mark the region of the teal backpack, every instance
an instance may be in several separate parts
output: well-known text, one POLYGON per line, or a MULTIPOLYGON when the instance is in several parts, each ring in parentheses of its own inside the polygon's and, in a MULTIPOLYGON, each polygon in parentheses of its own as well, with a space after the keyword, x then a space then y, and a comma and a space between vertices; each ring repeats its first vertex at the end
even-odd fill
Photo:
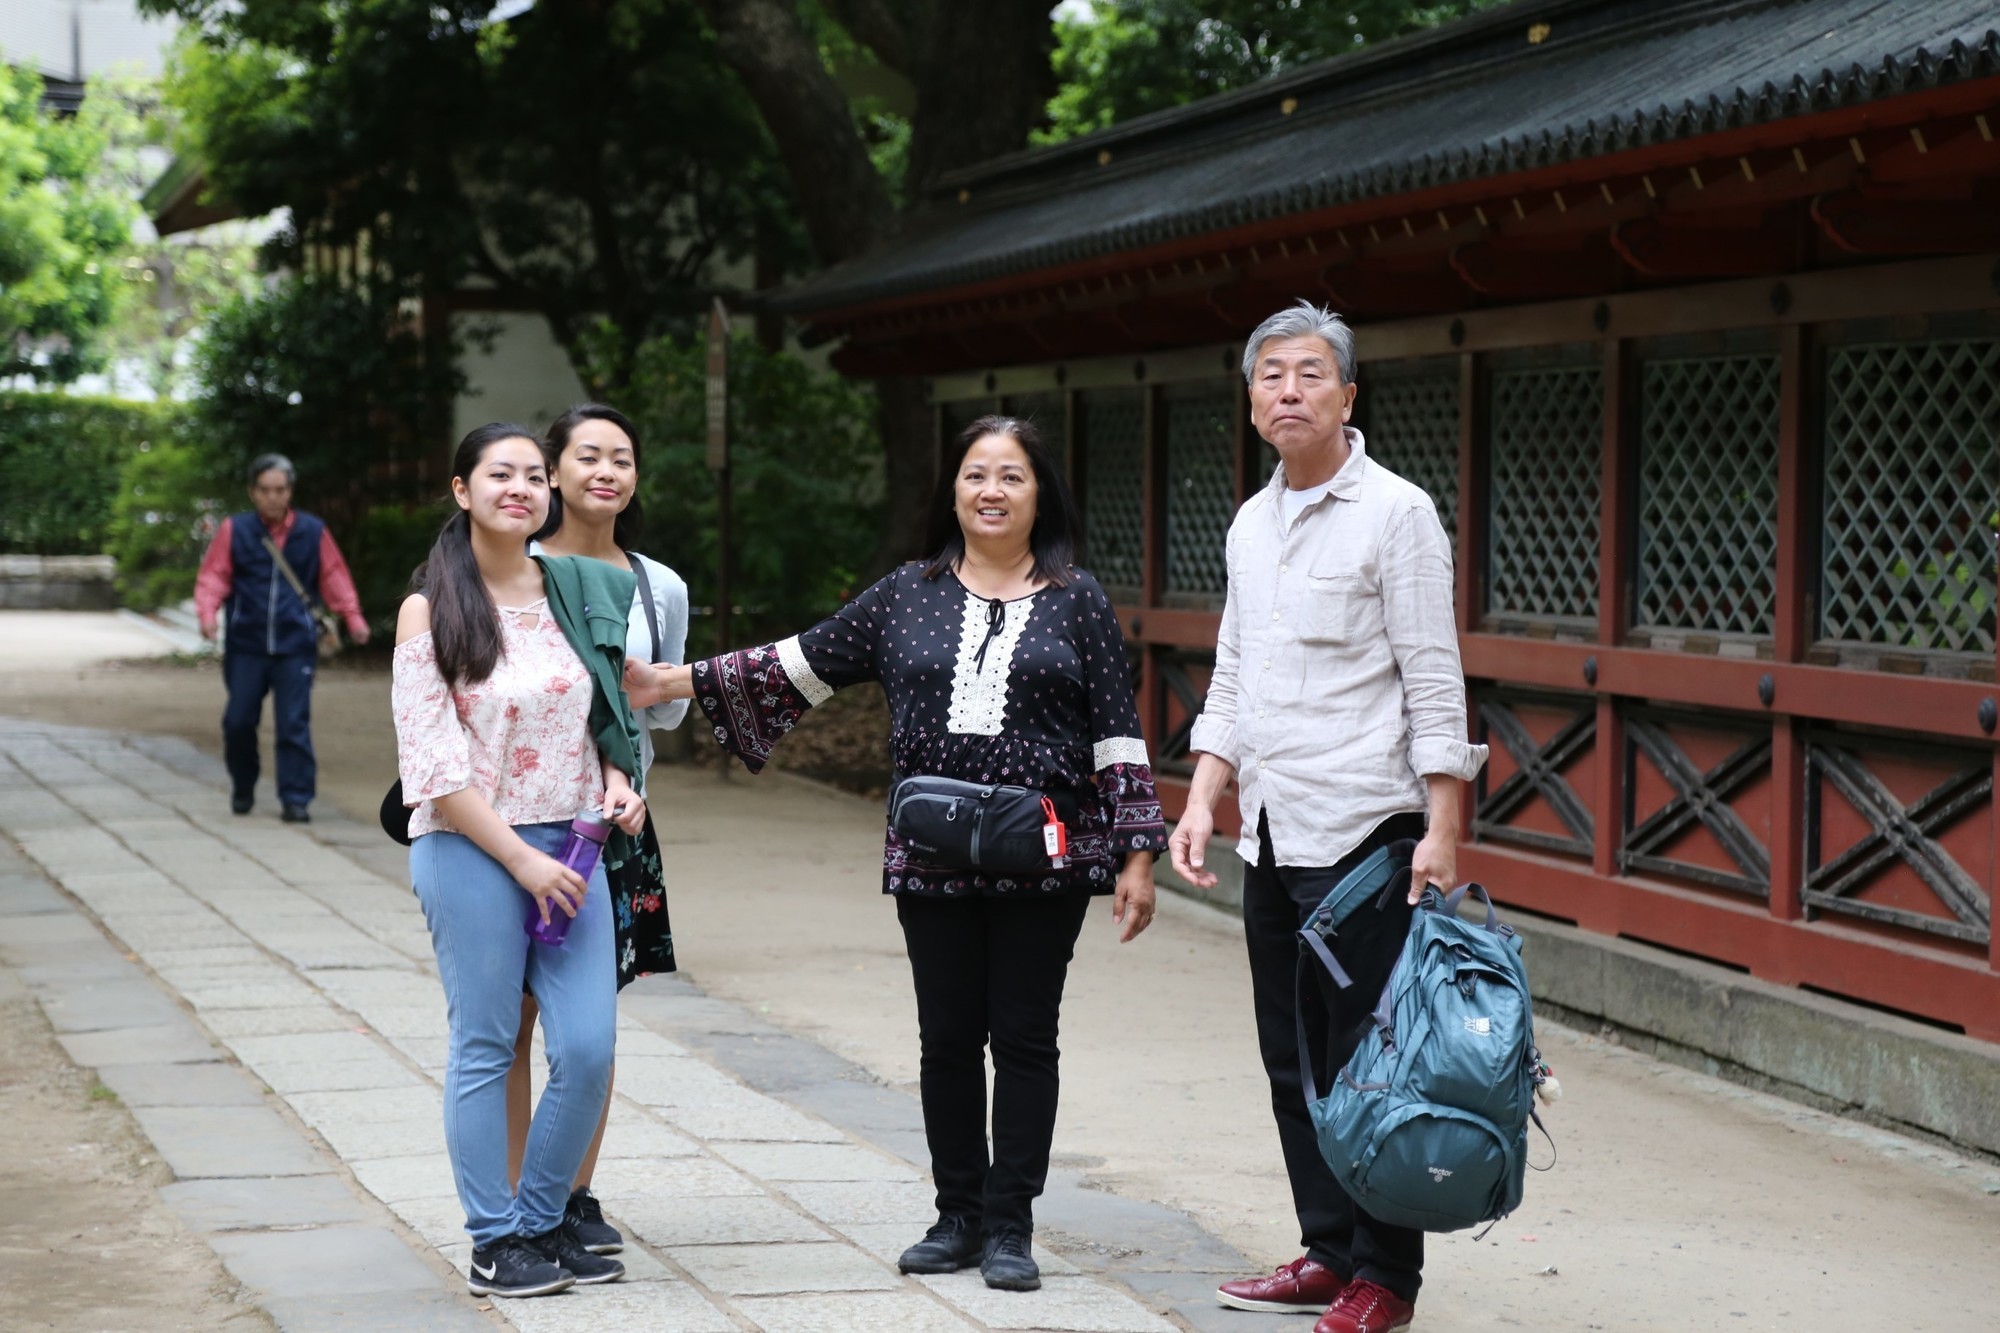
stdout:
MULTIPOLYGON (((1522 1201, 1529 1124, 1540 1063, 1532 1032, 1532 1007, 1517 934, 1499 921, 1484 888, 1470 883, 1443 897, 1428 890, 1419 906, 1403 951, 1356 1051, 1325 1097, 1317 1093, 1301 1012, 1299 1031, 1302 1080, 1321 1152, 1344 1189, 1366 1212, 1390 1224, 1445 1233, 1499 1220, 1522 1201), (1458 908, 1470 892, 1487 907, 1484 924, 1460 919, 1458 908)), ((1351 984, 1325 944, 1355 905, 1408 873, 1408 851, 1395 861, 1396 846, 1377 853, 1341 882, 1301 930, 1300 982, 1310 949, 1343 987, 1351 984)))

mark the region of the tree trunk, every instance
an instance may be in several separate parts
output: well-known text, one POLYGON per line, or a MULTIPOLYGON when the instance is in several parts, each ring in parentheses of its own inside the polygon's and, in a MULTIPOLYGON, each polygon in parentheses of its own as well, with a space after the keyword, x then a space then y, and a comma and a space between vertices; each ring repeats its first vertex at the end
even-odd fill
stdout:
MULTIPOLYGON (((946 172, 1022 147, 1056 87, 1049 57, 1055 41, 1048 0, 919 0, 907 31, 896 26, 894 10, 873 0, 845 0, 832 8, 884 63, 913 79, 919 94, 912 129, 909 189, 916 198, 946 172)), ((893 240, 902 222, 860 135, 849 106, 798 17, 795 0, 700 0, 717 36, 718 52, 744 83, 773 136, 816 251, 823 263, 836 263, 893 240)), ((886 516, 874 573, 923 553, 937 463, 934 417, 919 379, 891 378, 876 381, 885 466, 886 516)))
POLYGON ((913 376, 877 379, 878 416, 885 458, 885 500, 883 529, 870 573, 881 574, 901 562, 928 555, 926 537, 938 462, 933 409, 927 401, 924 381, 913 376))

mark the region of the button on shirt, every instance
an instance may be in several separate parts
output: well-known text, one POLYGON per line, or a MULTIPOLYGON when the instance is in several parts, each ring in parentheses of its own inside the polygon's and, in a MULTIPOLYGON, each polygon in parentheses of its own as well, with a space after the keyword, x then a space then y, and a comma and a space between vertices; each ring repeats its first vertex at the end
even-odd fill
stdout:
POLYGON ((1328 867, 1343 858, 1389 815, 1427 809, 1426 774, 1472 780, 1487 756, 1486 747, 1467 743, 1465 690, 1453 612, 1452 556, 1434 504, 1424 491, 1367 458, 1362 432, 1348 428, 1350 455, 1323 496, 1286 519, 1284 469, 1240 510, 1227 537, 1228 589, 1206 704, 1192 731, 1191 749, 1227 760, 1236 768, 1243 833, 1238 852, 1253 865, 1259 857, 1258 817, 1265 816, 1277 864, 1328 867))

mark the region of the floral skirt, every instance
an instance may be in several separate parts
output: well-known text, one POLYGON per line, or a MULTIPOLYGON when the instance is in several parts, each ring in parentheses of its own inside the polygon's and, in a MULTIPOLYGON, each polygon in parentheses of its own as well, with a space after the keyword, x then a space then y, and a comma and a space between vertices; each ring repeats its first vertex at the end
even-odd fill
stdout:
POLYGON ((661 850, 649 809, 641 833, 635 838, 615 837, 607 847, 605 866, 616 930, 617 984, 620 990, 638 976, 675 972, 676 964, 663 875, 661 850), (622 860, 613 855, 613 846, 624 849, 622 860))

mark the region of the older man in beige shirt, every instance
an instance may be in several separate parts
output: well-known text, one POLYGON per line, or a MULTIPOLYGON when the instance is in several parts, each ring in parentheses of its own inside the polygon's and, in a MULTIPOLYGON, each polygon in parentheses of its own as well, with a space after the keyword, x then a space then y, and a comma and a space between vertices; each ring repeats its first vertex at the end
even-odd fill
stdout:
POLYGON ((1362 434, 1347 425, 1356 397, 1352 332, 1337 316, 1304 302, 1265 321, 1250 337, 1243 362, 1253 423, 1282 459, 1269 484, 1241 508, 1227 537, 1228 590, 1208 697, 1191 742, 1200 756, 1185 812, 1169 842, 1176 870, 1198 886, 1217 882, 1204 865, 1214 801, 1233 776, 1243 821, 1244 913, 1259 1037, 1305 1253, 1269 1276, 1224 1283, 1217 1298, 1238 1309, 1323 1312, 1314 1333, 1385 1333, 1408 1326, 1421 1278, 1423 1233, 1378 1222, 1346 1196, 1319 1154, 1299 1075, 1294 983, 1297 931, 1325 893, 1382 846, 1407 842, 1412 872, 1407 893, 1387 894, 1344 925, 1334 951, 1355 983, 1306 1013, 1309 1042, 1344 1064, 1392 968, 1424 884, 1455 883, 1461 784, 1475 776, 1487 752, 1465 741, 1465 692, 1453 617, 1451 549, 1430 496, 1369 458, 1362 434))

